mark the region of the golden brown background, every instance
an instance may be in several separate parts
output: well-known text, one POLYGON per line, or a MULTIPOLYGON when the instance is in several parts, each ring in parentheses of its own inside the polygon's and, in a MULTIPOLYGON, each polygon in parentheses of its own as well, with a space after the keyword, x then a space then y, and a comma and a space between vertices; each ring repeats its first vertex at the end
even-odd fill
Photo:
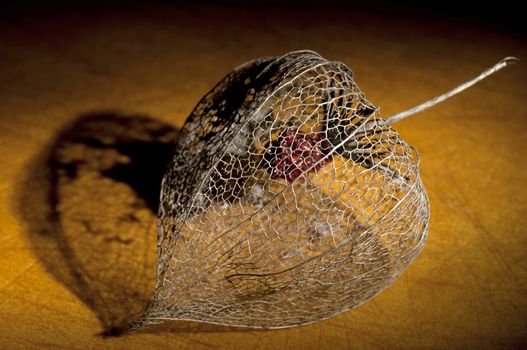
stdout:
POLYGON ((304 8, 297 6, 260 7, 147 5, 67 8, 9 8, 0 18, 0 349, 64 348, 191 349, 414 349, 521 348, 527 344, 527 232, 526 102, 527 52, 523 33, 516 26, 464 18, 395 9, 340 7, 327 3, 304 8), (395 125, 405 140, 420 150, 422 177, 432 203, 429 237, 422 254, 390 288, 359 308, 318 324, 288 330, 250 331, 177 324, 116 337, 125 322, 142 310, 149 293, 155 268, 155 198, 163 162, 174 134, 202 95, 235 66, 256 57, 280 54, 297 49, 312 49, 331 59, 342 60, 354 70, 357 82, 373 103, 382 107, 384 117, 411 107, 464 81, 507 55, 517 55, 522 61, 443 104, 395 125), (76 175, 69 177, 65 167, 75 163, 76 175))

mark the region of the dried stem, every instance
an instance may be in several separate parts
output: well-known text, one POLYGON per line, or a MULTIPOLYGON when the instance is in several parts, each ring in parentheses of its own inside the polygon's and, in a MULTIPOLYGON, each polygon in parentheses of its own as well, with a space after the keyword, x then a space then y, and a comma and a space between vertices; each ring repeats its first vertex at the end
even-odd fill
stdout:
POLYGON ((395 123, 412 115, 423 111, 465 90, 491 75, 504 68, 519 61, 516 57, 505 57, 493 67, 489 68, 476 77, 443 94, 438 96, 410 109, 391 116, 385 119, 385 124, 389 125, 395 123))

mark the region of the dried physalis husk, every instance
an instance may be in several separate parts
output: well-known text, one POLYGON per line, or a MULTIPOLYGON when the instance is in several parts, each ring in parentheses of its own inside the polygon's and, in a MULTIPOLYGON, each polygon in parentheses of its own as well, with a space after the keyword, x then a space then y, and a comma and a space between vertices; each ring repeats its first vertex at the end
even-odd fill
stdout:
POLYGON ((200 101, 185 123, 176 141, 174 155, 162 182, 158 224, 158 254, 157 287, 143 316, 133 324, 132 328, 165 320, 191 320, 224 325, 263 328, 283 328, 319 321, 360 305, 388 286, 414 259, 422 249, 426 236, 429 217, 429 202, 419 175, 417 151, 403 140, 389 124, 430 106, 464 89, 510 63, 508 58, 468 83, 413 109, 384 120, 355 83, 352 71, 341 62, 328 61, 313 51, 297 51, 278 57, 268 57, 249 62, 231 72, 200 101))

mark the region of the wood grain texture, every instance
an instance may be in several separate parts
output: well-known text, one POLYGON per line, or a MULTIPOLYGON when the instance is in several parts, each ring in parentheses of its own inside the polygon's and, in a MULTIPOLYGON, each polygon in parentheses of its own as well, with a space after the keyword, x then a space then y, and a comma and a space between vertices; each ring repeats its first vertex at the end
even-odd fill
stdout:
POLYGON ((64 348, 73 349, 107 348, 146 349, 267 349, 520 348, 527 343, 527 189, 526 147, 527 137, 526 47, 522 39, 485 28, 414 18, 398 18, 334 10, 325 14, 276 11, 267 16, 250 10, 210 8, 171 9, 148 7, 126 11, 72 12, 2 19, 0 23, 0 331, 0 349, 64 348), (359 308, 318 324, 288 330, 250 331, 178 324, 117 337, 103 337, 118 332, 119 325, 142 309, 155 273, 155 232, 150 202, 156 179, 157 162, 148 161, 166 151, 170 136, 183 122, 201 96, 234 67, 253 58, 309 48, 329 58, 343 61, 353 69, 359 86, 386 117, 451 88, 510 54, 523 61, 443 104, 395 125, 402 137, 420 151, 422 176, 432 204, 429 238, 421 255, 391 287, 359 308), (82 160, 75 181, 52 166, 82 160), (125 171, 135 172, 131 179, 125 171))

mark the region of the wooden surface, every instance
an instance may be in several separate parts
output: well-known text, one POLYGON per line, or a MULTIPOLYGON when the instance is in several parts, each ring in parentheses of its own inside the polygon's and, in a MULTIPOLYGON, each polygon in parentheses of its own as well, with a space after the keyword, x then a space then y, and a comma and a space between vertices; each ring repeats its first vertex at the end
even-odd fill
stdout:
POLYGON ((527 234, 526 104, 527 51, 523 39, 488 28, 415 18, 333 11, 330 15, 276 11, 267 16, 257 11, 202 9, 173 10, 150 7, 130 11, 78 12, 4 18, 0 23, 0 323, 0 349, 62 348, 191 349, 268 349, 520 348, 527 345, 527 234), (359 308, 318 324, 288 330, 268 331, 229 330, 179 324, 118 337, 104 336, 118 333, 120 325, 143 308, 155 271, 155 233, 151 199, 155 196, 158 167, 172 135, 201 96, 234 67, 247 60, 303 48, 316 50, 326 57, 346 62, 355 72, 358 84, 385 117, 443 92, 510 54, 519 57, 522 61, 442 105, 396 125, 403 138, 420 151, 422 176, 432 204, 429 237, 422 254, 390 288, 359 308), (74 181, 55 167, 61 162, 75 161, 81 157, 79 181, 74 181), (101 148, 86 141, 85 135, 125 145, 121 149, 101 148), (118 164, 133 175, 104 171, 118 164))

